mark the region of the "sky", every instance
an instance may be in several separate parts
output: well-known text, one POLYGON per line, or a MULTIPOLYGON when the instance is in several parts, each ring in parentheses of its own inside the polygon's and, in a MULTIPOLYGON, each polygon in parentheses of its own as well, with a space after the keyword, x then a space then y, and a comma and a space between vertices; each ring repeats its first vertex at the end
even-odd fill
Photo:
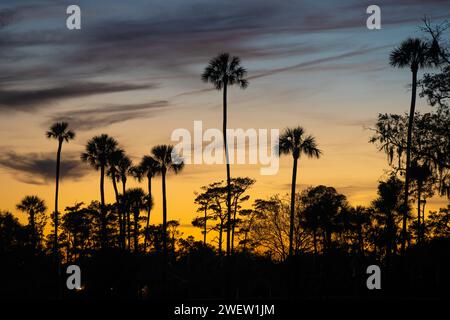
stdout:
MULTIPOLYGON (((244 91, 233 87, 229 92, 228 124, 230 128, 280 129, 300 125, 310 134, 314 135, 324 155, 319 159, 300 159, 297 183, 300 189, 320 184, 332 186, 346 195, 351 205, 368 204, 376 197, 377 182, 386 176, 387 164, 385 155, 368 141, 378 113, 402 113, 408 111, 410 100, 410 71, 392 69, 388 63, 389 52, 406 37, 423 37, 419 27, 424 16, 438 22, 450 18, 450 0, 348 1, 211 0, 119 1, 19 1, 1 0, 0 9, 0 209, 12 211, 25 223, 25 215, 15 211, 15 205, 27 194, 39 195, 51 207, 54 200, 54 181, 56 142, 45 138, 45 132, 54 121, 68 121, 77 134, 76 139, 63 146, 63 168, 60 192, 60 209, 78 202, 99 199, 99 174, 80 161, 80 155, 88 139, 103 132, 114 137, 136 163, 153 145, 176 142, 169 140, 174 129, 185 128, 192 131, 194 120, 202 120, 204 128, 222 128, 222 95, 200 80, 200 76, 209 59, 221 52, 229 52, 240 57, 248 72, 249 87, 244 91), (66 7, 76 3, 81 9, 81 30, 66 29, 66 7), (381 30, 368 30, 366 7, 375 3, 381 7, 381 30)), ((185 235, 200 234, 189 225, 196 212, 193 195, 201 186, 226 178, 224 165, 186 165, 183 173, 168 178, 168 217, 179 221, 185 235)), ((292 162, 290 157, 282 157, 278 174, 262 177, 259 165, 232 165, 232 176, 249 176, 257 181, 251 192, 251 200, 289 192, 292 162)), ((155 177, 153 223, 161 222, 161 180, 155 177)), ((436 197, 428 202, 428 208, 437 209, 448 200, 436 197)), ((107 202, 114 202, 112 184, 106 183, 107 202)), ((426 101, 418 99, 418 111, 429 111, 426 101)), ((139 186, 137 182, 130 181, 129 187, 139 186)))

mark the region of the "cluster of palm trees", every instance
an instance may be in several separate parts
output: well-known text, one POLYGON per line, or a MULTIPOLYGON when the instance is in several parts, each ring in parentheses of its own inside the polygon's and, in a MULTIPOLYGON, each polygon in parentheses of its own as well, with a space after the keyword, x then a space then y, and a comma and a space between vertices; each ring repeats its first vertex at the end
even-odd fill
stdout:
MULTIPOLYGON (((152 196, 152 178, 159 174, 162 178, 163 208, 163 244, 164 255, 167 255, 167 244, 166 237, 167 221, 166 176, 169 172, 178 173, 183 169, 183 161, 175 163, 172 159, 173 145, 158 145, 152 148, 150 154, 144 156, 138 165, 134 166, 132 161, 120 147, 116 139, 105 134, 101 134, 90 139, 87 143, 84 151, 81 155, 81 160, 100 172, 100 220, 101 224, 100 241, 102 248, 106 248, 108 243, 107 234, 107 212, 105 196, 105 180, 108 176, 112 182, 116 200, 116 206, 119 219, 119 231, 120 247, 131 250, 130 212, 134 215, 134 250, 138 251, 138 227, 139 215, 142 210, 147 209, 146 230, 150 223, 150 216, 153 205, 152 196), (131 176, 140 181, 147 178, 148 190, 146 194, 141 188, 126 189, 127 178, 131 176), (122 183, 122 193, 119 192, 118 183, 122 183)), ((54 254, 58 255, 58 235, 59 215, 58 206, 59 186, 62 144, 74 139, 76 134, 69 128, 69 124, 65 122, 59 122, 52 125, 46 134, 48 138, 55 138, 58 142, 56 170, 55 208, 53 213, 54 229, 54 243, 53 248, 54 254)), ((26 198, 18 205, 18 209, 29 212, 32 229, 37 230, 34 226, 34 212, 41 212, 45 205, 31 197, 26 198)), ((148 235, 145 231, 144 252, 148 241, 148 235)))
MULTIPOLYGON (((87 143, 84 151, 81 155, 81 160, 100 172, 100 235, 102 248, 107 247, 107 211, 105 197, 105 179, 109 176, 113 186, 119 223, 119 231, 120 247, 131 251, 130 211, 134 216, 134 251, 138 249, 138 217, 141 210, 147 210, 146 231, 148 231, 153 204, 152 193, 152 178, 158 175, 162 177, 162 196, 163 218, 162 232, 164 256, 167 256, 167 210, 166 187, 166 175, 171 172, 177 175, 183 168, 183 162, 173 160, 174 147, 170 145, 157 145, 151 149, 151 154, 143 156, 139 164, 135 166, 115 139, 105 134, 100 134, 90 139, 87 143), (129 175, 135 178, 140 182, 147 178, 148 191, 137 188, 127 190, 126 185, 129 175), (118 184, 122 183, 122 190, 120 194, 118 184)), ((231 224, 231 174, 226 132, 227 126, 227 92, 228 86, 236 85, 243 89, 247 88, 249 82, 245 78, 247 71, 241 64, 240 59, 227 53, 222 53, 210 60, 201 77, 203 81, 213 84, 214 88, 223 92, 223 137, 226 160, 227 194, 227 226, 231 224)), ((302 127, 287 128, 281 136, 278 146, 281 154, 292 154, 293 162, 289 253, 293 255, 292 244, 294 228, 294 216, 297 169, 298 162, 302 154, 311 157, 319 158, 321 154, 314 137, 307 135, 302 127)), ((62 145, 74 139, 75 135, 66 122, 57 122, 50 127, 46 134, 48 138, 56 139, 58 144, 56 160, 55 206, 53 215, 54 225, 54 241, 53 248, 54 254, 58 255, 58 236, 59 214, 58 203, 62 145)), ((231 255, 231 228, 226 227, 226 254, 231 255)), ((144 253, 148 243, 148 232, 145 232, 144 247, 144 253)))

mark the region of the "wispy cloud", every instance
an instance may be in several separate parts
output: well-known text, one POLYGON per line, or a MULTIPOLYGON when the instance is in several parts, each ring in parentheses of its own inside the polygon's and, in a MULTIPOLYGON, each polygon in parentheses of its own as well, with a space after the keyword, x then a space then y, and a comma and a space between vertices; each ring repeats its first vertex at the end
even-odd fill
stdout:
POLYGON ((58 121, 65 121, 70 123, 71 127, 77 130, 92 130, 90 129, 105 127, 117 123, 119 123, 135 119, 139 119, 151 117, 169 107, 170 105, 168 101, 156 101, 154 102, 140 104, 120 105, 105 106, 96 108, 72 110, 55 114, 46 124, 52 123, 58 121))
POLYGON ((138 90, 154 88, 155 84, 138 84, 116 83, 93 83, 88 82, 84 83, 78 83, 68 84, 42 89, 24 89, 16 90, 0 89, 0 111, 7 111, 11 112, 16 111, 33 111, 40 107, 45 106, 60 100, 102 94, 138 90))
MULTIPOLYGON (((6 168, 16 180, 24 183, 42 185, 52 183, 55 178, 55 173, 56 163, 55 154, 51 153, 17 153, 12 150, 0 155, 0 166, 6 168)), ((79 155, 75 153, 69 153, 65 152, 63 161, 61 163, 61 180, 65 179, 78 180, 88 173, 89 168, 82 163, 79 159, 79 155)))

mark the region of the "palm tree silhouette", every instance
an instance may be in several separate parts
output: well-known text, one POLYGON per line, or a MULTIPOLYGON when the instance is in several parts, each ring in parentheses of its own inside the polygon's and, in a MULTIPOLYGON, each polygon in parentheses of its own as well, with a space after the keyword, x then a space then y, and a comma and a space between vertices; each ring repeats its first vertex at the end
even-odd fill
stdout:
POLYGON ((28 214, 29 226, 30 226, 32 235, 31 236, 32 248, 35 252, 37 248, 38 238, 38 231, 36 225, 36 216, 45 213, 47 209, 45 201, 36 196, 26 196, 22 199, 20 203, 16 205, 17 209, 28 214))
POLYGON ((162 228, 163 246, 163 265, 163 281, 165 281, 166 274, 167 256, 167 214, 166 191, 166 173, 171 172, 178 174, 183 168, 184 164, 182 160, 178 158, 177 159, 173 159, 172 155, 175 155, 174 151, 174 147, 171 145, 158 145, 152 148, 151 153, 153 158, 157 163, 157 173, 161 175, 162 179, 163 211, 163 224, 162 228))
MULTIPOLYGON (((227 184, 227 225, 231 226, 231 179, 229 159, 226 131, 227 127, 227 90, 228 86, 237 85, 242 89, 246 89, 248 85, 248 82, 245 78, 247 72, 245 68, 241 66, 240 57, 232 56, 228 53, 222 53, 210 60, 209 65, 205 68, 201 77, 204 82, 212 83, 216 90, 223 90, 223 137, 226 160, 227 184)), ((230 244, 231 240, 230 235, 230 227, 227 227, 227 255, 230 255, 230 244)))
POLYGON ((108 159, 108 166, 107 175, 111 178, 115 195, 116 201, 116 205, 118 214, 119 222, 119 231, 120 245, 123 250, 125 247, 125 230, 124 221, 125 207, 123 203, 123 197, 121 198, 118 191, 117 182, 121 180, 118 171, 119 171, 118 167, 121 160, 125 155, 123 149, 118 149, 113 151, 108 159))
POLYGON ((431 67, 436 60, 434 56, 434 51, 430 50, 430 45, 418 38, 409 38, 402 42, 399 47, 395 48, 390 54, 389 60, 392 67, 403 68, 409 68, 412 73, 412 82, 411 101, 408 126, 407 137, 406 159, 405 178, 404 210, 402 222, 402 230, 401 253, 404 254, 407 234, 408 197, 409 193, 410 175, 411 150, 412 130, 414 118, 416 99, 417 77, 418 70, 422 68, 431 67))
POLYGON ((130 210, 133 214, 133 220, 134 224, 133 228, 134 248, 134 252, 138 252, 139 234, 139 218, 140 212, 144 209, 152 206, 151 201, 145 193, 141 188, 134 188, 126 191, 126 197, 130 210))
MULTIPOLYGON (((149 199, 152 200, 152 179, 158 172, 158 162, 152 157, 148 155, 145 155, 138 166, 134 168, 133 173, 134 176, 140 183, 144 177, 147 177, 148 195, 149 199)), ((145 233, 144 242, 144 252, 146 252, 147 245, 148 239, 148 231, 150 223, 150 218, 152 206, 149 205, 147 209, 146 229, 145 233)))
MULTIPOLYGON (((416 181, 417 189, 417 243, 419 243, 423 240, 422 237, 422 233, 423 229, 421 219, 421 212, 422 194, 425 181, 431 177, 432 177, 432 171, 428 163, 419 164, 417 161, 412 161, 410 168, 410 178, 416 181)), ((424 226, 425 221, 423 221, 424 226)))
POLYGON ((60 173, 61 153, 63 142, 68 142, 75 138, 75 134, 69 127, 68 123, 64 122, 57 122, 52 125, 46 133, 47 138, 54 139, 58 141, 57 157, 56 165, 56 169, 55 200, 54 223, 54 246, 53 248, 55 257, 57 256, 58 250, 58 214, 59 216, 58 207, 59 181, 60 173))
POLYGON ((118 142, 114 138, 110 137, 106 134, 101 134, 90 139, 87 143, 85 152, 81 154, 81 160, 89 164, 96 170, 100 170, 100 186, 101 208, 101 242, 102 248, 105 248, 107 243, 107 228, 105 199, 104 184, 105 173, 111 156, 114 155, 118 148, 118 142))
MULTIPOLYGON (((128 176, 133 174, 133 166, 132 162, 130 158, 124 154, 119 160, 117 165, 118 179, 122 182, 122 186, 123 202, 127 204, 126 193, 126 185, 128 178, 128 176)), ((128 249, 131 250, 131 222, 130 218, 131 212, 127 211, 125 206, 123 206, 126 220, 125 222, 126 226, 128 243, 128 249)))
POLYGON ((293 253, 293 244, 294 222, 295 197, 296 187, 297 165, 298 161, 302 154, 312 158, 319 158, 322 152, 318 148, 314 137, 310 135, 305 135, 304 129, 299 126, 295 128, 286 128, 280 137, 279 140, 278 146, 280 154, 292 154, 293 160, 293 166, 291 190, 290 218, 289 239, 289 257, 291 257, 293 253))

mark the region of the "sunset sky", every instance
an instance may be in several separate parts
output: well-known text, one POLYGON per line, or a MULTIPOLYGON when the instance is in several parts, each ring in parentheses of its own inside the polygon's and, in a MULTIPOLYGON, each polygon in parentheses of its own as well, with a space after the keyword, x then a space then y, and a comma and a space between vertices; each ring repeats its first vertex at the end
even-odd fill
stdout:
MULTIPOLYGON (((269 0, 213 1, 209 0, 121 1, 19 1, 1 0, 0 9, 0 209, 12 211, 25 223, 25 216, 15 211, 15 206, 26 194, 35 194, 45 199, 50 209, 53 204, 56 142, 46 139, 45 132, 51 123, 61 120, 68 121, 77 134, 77 139, 63 146, 63 172, 60 193, 60 208, 82 201, 99 200, 99 174, 78 159, 87 140, 97 134, 106 133, 114 137, 136 162, 156 144, 170 143, 171 132, 179 127, 193 130, 193 120, 202 120, 204 128, 222 128, 222 95, 200 80, 200 76, 209 59, 221 51, 240 56, 248 72, 249 86, 246 90, 234 89, 229 90, 229 128, 279 129, 299 125, 315 136, 324 156, 318 160, 301 159, 297 181, 300 188, 322 184, 335 187, 347 196, 351 204, 369 204, 376 196, 377 183, 387 172, 386 156, 368 142, 377 114, 408 112, 410 100, 410 71, 391 68, 388 63, 389 51, 408 36, 424 36, 418 28, 424 15, 437 22, 450 18, 450 1, 441 0, 353 1, 289 1, 269 0), (67 30, 66 25, 66 9, 71 3, 81 6, 82 30, 67 30), (381 6, 381 30, 368 30, 366 9, 371 3, 381 6)), ((224 165, 188 165, 181 174, 168 179, 168 218, 179 220, 185 234, 200 234, 189 225, 195 215, 194 194, 203 185, 226 178, 224 165)), ((257 180, 251 194, 251 200, 289 192, 291 175, 291 158, 283 157, 278 175, 260 176, 260 165, 232 165, 232 176, 248 176, 257 180)), ((161 180, 155 178, 153 222, 161 222, 161 180)), ((435 198, 428 202, 428 209, 438 209, 447 199, 435 198)), ((107 201, 114 202, 112 184, 106 183, 107 201)), ((418 111, 425 111, 429 108, 423 99, 418 99, 418 111)), ((131 178, 129 186, 138 186, 131 178)))

